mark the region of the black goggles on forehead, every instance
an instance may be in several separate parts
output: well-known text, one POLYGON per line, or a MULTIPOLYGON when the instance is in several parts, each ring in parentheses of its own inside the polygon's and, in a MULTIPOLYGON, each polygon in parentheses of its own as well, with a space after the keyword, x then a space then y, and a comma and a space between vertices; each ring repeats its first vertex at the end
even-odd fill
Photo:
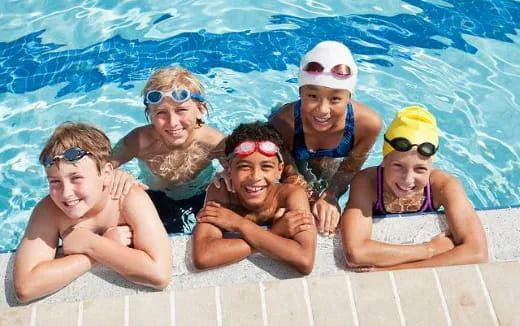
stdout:
POLYGON ((401 152, 405 152, 411 150, 413 146, 417 146, 417 151, 422 155, 428 157, 433 156, 437 151, 439 147, 429 142, 425 142, 420 144, 413 144, 406 138, 402 137, 398 137, 390 140, 384 134, 384 140, 392 146, 396 150, 401 152))
POLYGON ((54 156, 46 156, 43 161, 43 165, 47 168, 53 165, 54 164, 56 160, 61 159, 70 162, 78 161, 86 155, 90 154, 89 152, 85 151, 80 148, 76 147, 72 148, 70 148, 66 150, 63 154, 54 156))

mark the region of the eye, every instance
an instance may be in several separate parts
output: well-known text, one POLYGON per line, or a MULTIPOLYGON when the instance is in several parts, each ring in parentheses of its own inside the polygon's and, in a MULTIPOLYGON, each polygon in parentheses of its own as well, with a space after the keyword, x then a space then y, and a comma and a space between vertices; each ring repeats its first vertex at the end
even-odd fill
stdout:
POLYGON ((250 166, 248 164, 240 163, 236 165, 237 169, 242 170, 246 170, 250 168, 250 166))
POLYGON ((337 103, 343 100, 343 98, 338 96, 335 96, 331 98, 331 102, 336 103, 337 103))
POLYGON ((318 97, 318 95, 314 93, 308 93, 307 96, 307 98, 313 99, 317 99, 318 97))
POLYGON ((51 180, 48 180, 48 183, 51 185, 57 185, 61 182, 58 180, 54 180, 55 179, 51 180))
POLYGON ((163 110, 159 111, 155 111, 153 114, 153 116, 162 116, 166 114, 167 112, 163 110))
POLYGON ((271 163, 265 163, 261 165, 261 168, 264 170, 270 170, 274 168, 274 165, 271 163))
POLYGON ((429 170, 425 167, 419 167, 415 168, 416 173, 421 174, 427 173, 428 171, 429 170))

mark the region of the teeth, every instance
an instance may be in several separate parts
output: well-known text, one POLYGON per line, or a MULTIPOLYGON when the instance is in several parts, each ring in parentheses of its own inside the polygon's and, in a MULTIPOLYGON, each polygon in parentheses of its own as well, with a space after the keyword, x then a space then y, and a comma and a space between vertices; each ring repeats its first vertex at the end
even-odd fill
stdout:
POLYGON ((246 191, 250 193, 254 192, 258 192, 264 189, 264 187, 258 187, 248 186, 244 188, 246 189, 246 191))
POLYGON ((180 133, 184 130, 182 129, 177 129, 175 130, 166 130, 166 134, 167 133, 173 136, 178 136, 176 135, 182 134, 180 133))
POLYGON ((324 118, 314 117, 315 120, 319 122, 326 122, 330 119, 328 118, 324 118))
POLYGON ((75 200, 66 201, 65 204, 67 206, 73 206, 79 203, 79 200, 77 199, 75 200))
POLYGON ((397 187, 402 190, 404 191, 408 191, 413 189, 414 187, 414 185, 406 186, 402 186, 398 184, 397 183, 397 187))

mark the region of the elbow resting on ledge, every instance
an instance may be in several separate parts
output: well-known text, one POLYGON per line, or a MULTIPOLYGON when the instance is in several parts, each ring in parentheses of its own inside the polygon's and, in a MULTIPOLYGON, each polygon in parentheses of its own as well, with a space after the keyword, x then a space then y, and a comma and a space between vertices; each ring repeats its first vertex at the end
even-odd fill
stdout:
POLYGON ((193 253, 193 255, 192 259, 193 263, 196 268, 201 270, 211 268, 219 265, 213 261, 211 255, 197 254, 193 253))
POLYGON ((312 272, 314 265, 314 258, 302 257, 301 261, 299 261, 295 264, 293 266, 297 271, 304 275, 308 275, 312 272))
POLYGON ((17 299, 20 303, 27 303, 36 299, 42 296, 44 295, 42 294, 38 295, 31 287, 32 286, 28 286, 26 282, 23 282, 24 284, 15 280, 14 285, 15 295, 17 299))

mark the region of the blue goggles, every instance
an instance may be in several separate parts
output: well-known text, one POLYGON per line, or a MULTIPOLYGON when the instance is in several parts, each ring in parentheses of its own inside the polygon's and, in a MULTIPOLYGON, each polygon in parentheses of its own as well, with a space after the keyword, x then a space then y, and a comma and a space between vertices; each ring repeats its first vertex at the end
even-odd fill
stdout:
POLYGON ((190 99, 194 99, 200 102, 204 102, 204 99, 201 94, 197 93, 192 93, 187 89, 173 89, 173 90, 165 92, 158 90, 152 90, 146 93, 144 100, 144 104, 158 104, 162 102, 165 96, 171 98, 174 102, 178 103, 182 103, 190 99))
POLYGON ((86 155, 90 154, 89 152, 85 151, 80 148, 76 147, 72 148, 70 148, 66 150, 63 154, 54 156, 49 156, 45 157, 43 161, 43 165, 47 168, 51 166, 55 163, 56 160, 61 159, 70 162, 78 161, 86 155))

